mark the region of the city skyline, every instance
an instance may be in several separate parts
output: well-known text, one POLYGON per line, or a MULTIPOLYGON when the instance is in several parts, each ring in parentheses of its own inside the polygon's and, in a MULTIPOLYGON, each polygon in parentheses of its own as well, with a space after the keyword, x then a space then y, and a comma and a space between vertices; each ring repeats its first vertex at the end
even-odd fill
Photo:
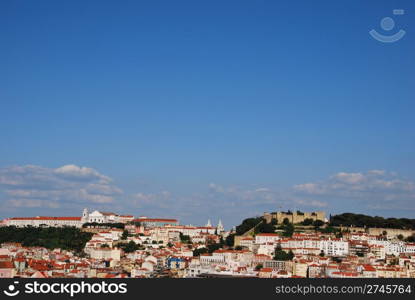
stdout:
POLYGON ((414 89, 415 69, 413 32, 415 4, 411 1, 377 1, 374 7, 372 3, 353 0, 345 3, 326 1, 296 1, 288 3, 237 1, 198 3, 193 1, 155 2, 149 3, 102 1, 59 3, 54 2, 4 1, 0 4, 0 31, 3 47, 0 53, 0 218, 45 215, 76 215, 85 207, 152 217, 174 217, 186 224, 204 224, 209 218, 216 223, 220 218, 228 229, 245 218, 277 210, 324 211, 328 214, 350 212, 389 217, 413 217, 415 210, 415 158, 414 89), (388 44, 374 40, 369 34, 371 29, 381 30, 378 23, 386 16, 394 18, 397 30, 404 29, 407 34, 399 42, 388 44), (393 16, 392 9, 405 9, 405 15, 393 16))

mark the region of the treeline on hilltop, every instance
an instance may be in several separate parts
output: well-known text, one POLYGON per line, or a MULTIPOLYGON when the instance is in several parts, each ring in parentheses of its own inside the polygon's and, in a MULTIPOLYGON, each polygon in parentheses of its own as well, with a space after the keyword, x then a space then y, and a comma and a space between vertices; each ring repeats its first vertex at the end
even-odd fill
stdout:
POLYGON ((385 218, 378 216, 373 217, 361 214, 347 213, 331 216, 330 221, 331 226, 341 226, 371 227, 384 228, 407 229, 415 229, 415 219, 401 218, 385 218))
POLYGON ((236 235, 241 235, 254 228, 253 232, 254 234, 263 233, 274 233, 278 229, 282 230, 284 236, 291 236, 294 231, 294 225, 289 222, 285 222, 289 220, 284 220, 283 224, 278 226, 277 222, 274 218, 269 224, 263 217, 256 217, 252 218, 248 218, 244 220, 240 225, 236 226, 236 235))
POLYGON ((244 220, 243 221, 240 225, 236 226, 236 233, 237 235, 241 235, 256 226, 261 222, 263 221, 263 218, 261 217, 258 217, 254 218, 248 218, 244 220))
POLYGON ((26 227, 20 228, 13 226, 7 227, 0 227, 0 244, 7 242, 16 242, 21 244, 26 247, 44 247, 50 249, 60 248, 66 250, 80 252, 84 249, 85 245, 91 238, 93 234, 92 233, 84 232, 77 228, 73 227, 63 227, 59 228, 51 227, 44 228, 38 227, 26 227))

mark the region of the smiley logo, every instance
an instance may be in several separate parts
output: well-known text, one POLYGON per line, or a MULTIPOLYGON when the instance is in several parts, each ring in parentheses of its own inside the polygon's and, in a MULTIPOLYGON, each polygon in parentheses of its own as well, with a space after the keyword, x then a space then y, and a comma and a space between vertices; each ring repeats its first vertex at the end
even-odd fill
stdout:
POLYGON ((16 285, 20 284, 19 283, 18 281, 15 281, 14 284, 9 285, 7 290, 5 290, 3 291, 5 295, 10 296, 8 297, 12 297, 17 296, 20 292, 20 291, 16 289, 16 285))
MULTIPOLYGON (((405 30, 400 29, 399 31, 394 34, 390 35, 381 34, 374 29, 372 29, 369 33, 373 38, 381 42, 386 43, 393 43, 400 40, 406 34, 405 30)), ((395 20, 390 17, 385 17, 381 20, 380 25, 380 27, 386 32, 388 32, 394 29, 395 25, 395 20)), ((404 10, 402 9, 397 9, 393 10, 393 15, 402 15, 404 14, 404 10)))

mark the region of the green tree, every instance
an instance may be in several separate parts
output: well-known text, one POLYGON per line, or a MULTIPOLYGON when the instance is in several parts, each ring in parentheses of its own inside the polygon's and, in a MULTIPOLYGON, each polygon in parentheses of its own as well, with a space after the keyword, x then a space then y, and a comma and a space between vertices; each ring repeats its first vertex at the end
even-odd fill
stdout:
POLYGON ((255 218, 250 218, 243 220, 243 222, 239 225, 236 228, 236 233, 237 235, 241 235, 248 231, 259 224, 261 222, 265 220, 261 217, 257 217, 255 218))
POLYGON ((138 250, 139 247, 138 246, 134 241, 130 241, 127 245, 124 250, 127 253, 133 252, 137 250, 138 250))
POLYGON ((225 241, 221 235, 220 238, 219 243, 221 247, 222 249, 225 244, 225 241))
POLYGON ((309 226, 313 224, 313 219, 309 218, 306 218, 306 220, 305 218, 301 224, 305 226, 309 226))
POLYGON ((182 243, 191 243, 191 239, 190 236, 186 235, 185 235, 180 232, 180 239, 182 243))
POLYGON ((91 238, 93 234, 88 232, 84 232, 77 228, 73 227, 30 227, 18 228, 14 226, 9 226, 7 227, 0 227, 0 244, 7 242, 13 242, 22 243, 23 246, 28 247, 44 247, 50 249, 60 248, 64 250, 70 250, 78 253, 82 252, 86 244, 91 238))
POLYGON ((274 233, 275 231, 275 226, 270 223, 262 222, 262 223, 256 226, 254 232, 256 233, 254 234, 261 233, 274 233))
POLYGON ((291 237, 293 235, 295 228, 293 224, 291 223, 286 224, 288 225, 283 226, 283 231, 282 235, 286 237, 291 237))
POLYGON ((313 226, 316 228, 318 228, 324 225, 324 222, 320 220, 316 220, 313 222, 313 226))
POLYGON ((413 243, 415 242, 415 234, 411 236, 410 236, 405 239, 406 242, 413 243))
POLYGON ((361 214, 345 213, 329 217, 331 226, 341 226, 339 225, 348 226, 366 227, 385 228, 408 229, 415 229, 415 219, 401 218, 385 218, 377 216, 374 217, 361 214))
POLYGON ((122 235, 121 238, 123 240, 127 240, 127 239, 129 235, 128 231, 126 230, 124 230, 122 235))
POLYGON ((200 254, 208 253, 208 249, 204 247, 205 248, 198 248, 193 251, 193 256, 200 256, 200 254))
POLYGON ((261 264, 257 264, 255 268, 256 271, 258 271, 263 268, 263 265, 261 264))
POLYGON ((234 246, 234 242, 235 234, 230 234, 226 237, 225 242, 225 243, 228 247, 232 247, 234 246))
POLYGON ((207 247, 209 253, 211 253, 217 250, 221 249, 221 247, 219 243, 211 243, 213 244, 208 244, 207 247))
POLYGON ((292 260, 294 256, 293 252, 291 250, 287 253, 288 252, 283 251, 280 244, 277 244, 277 245, 274 252, 274 260, 283 261, 285 261, 292 260))

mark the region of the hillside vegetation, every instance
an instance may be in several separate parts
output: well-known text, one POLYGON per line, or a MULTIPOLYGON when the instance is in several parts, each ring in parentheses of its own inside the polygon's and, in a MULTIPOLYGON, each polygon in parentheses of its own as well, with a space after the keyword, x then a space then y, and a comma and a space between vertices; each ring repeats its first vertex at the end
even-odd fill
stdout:
POLYGON ((72 227, 54 228, 45 228, 29 227, 19 228, 12 226, 7 227, 0 227, 0 244, 6 242, 15 242, 22 243, 23 246, 30 247, 36 246, 43 247, 50 249, 60 248, 66 250, 73 250, 71 251, 81 252, 85 246, 86 242, 90 240, 93 234, 92 233, 84 232, 77 228, 72 227))
POLYGON ((377 216, 374 217, 361 214, 347 213, 331 216, 330 223, 331 226, 341 226, 371 227, 384 228, 407 229, 411 229, 415 230, 415 219, 399 218, 385 218, 377 216))

